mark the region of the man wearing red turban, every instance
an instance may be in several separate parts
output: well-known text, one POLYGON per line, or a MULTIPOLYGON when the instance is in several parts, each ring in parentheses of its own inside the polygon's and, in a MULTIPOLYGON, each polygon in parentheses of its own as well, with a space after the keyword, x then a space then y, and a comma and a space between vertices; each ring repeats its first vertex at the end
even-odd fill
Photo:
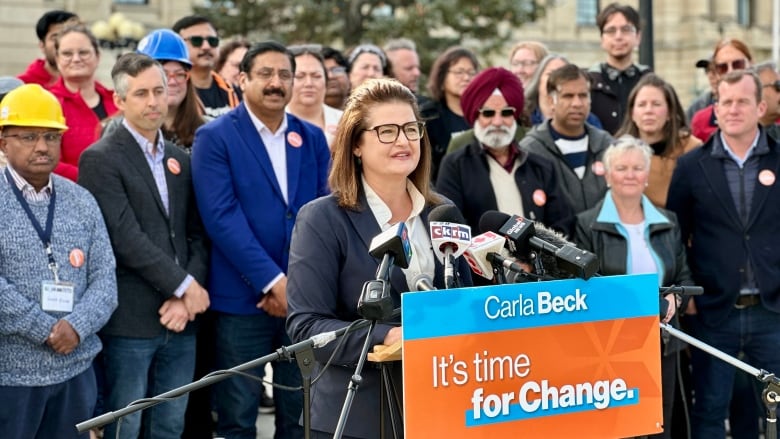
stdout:
POLYGON ((516 76, 504 68, 488 68, 476 76, 462 94, 461 101, 464 117, 474 128, 452 139, 451 146, 460 142, 461 148, 453 148, 443 159, 437 179, 436 188, 440 193, 452 200, 461 211, 472 229, 477 230, 481 215, 488 210, 496 210, 529 218, 568 234, 573 223, 573 211, 559 187, 559 177, 552 163, 542 157, 530 154, 519 148, 518 141, 526 131, 518 126, 518 120, 521 115, 524 101, 522 84, 516 76))

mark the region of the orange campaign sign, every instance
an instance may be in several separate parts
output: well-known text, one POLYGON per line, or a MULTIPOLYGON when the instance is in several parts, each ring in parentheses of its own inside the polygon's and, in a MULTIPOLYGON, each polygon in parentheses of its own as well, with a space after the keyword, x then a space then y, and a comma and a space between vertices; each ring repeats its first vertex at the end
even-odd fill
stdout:
POLYGON ((631 275, 520 284, 402 294, 404 401, 405 438, 409 439, 439 437, 468 438, 616 438, 658 433, 663 430, 660 361, 660 340, 657 275, 631 275))

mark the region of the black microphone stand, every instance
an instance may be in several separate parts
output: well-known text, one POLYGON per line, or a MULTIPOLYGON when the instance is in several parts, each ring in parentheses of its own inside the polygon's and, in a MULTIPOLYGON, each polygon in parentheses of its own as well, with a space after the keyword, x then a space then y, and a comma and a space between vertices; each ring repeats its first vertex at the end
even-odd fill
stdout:
POLYGON ((777 439, 776 409, 780 399, 780 380, 772 373, 762 369, 758 369, 740 360, 673 327, 667 323, 660 323, 661 329, 667 333, 694 346, 711 355, 740 369, 753 376, 764 385, 764 389, 762 393, 762 400, 766 408, 766 424, 765 439, 777 439))
MULTIPOLYGON (((279 348, 275 352, 228 369, 214 372, 196 381, 150 398, 146 398, 132 403, 122 409, 106 413, 82 422, 76 425, 78 432, 83 433, 95 428, 114 422, 125 416, 148 408, 237 375, 245 371, 257 368, 273 361, 283 360, 289 361, 295 356, 304 377, 304 426, 305 438, 310 438, 310 396, 311 374, 314 364, 313 349, 324 346, 340 336, 374 325, 375 321, 364 320, 338 330, 316 335, 301 342, 279 348)), ((396 315, 394 309, 389 316, 396 315)))
MULTIPOLYGON (((364 283, 358 306, 358 312, 370 323, 355 371, 350 380, 345 399, 334 434, 334 439, 341 439, 345 428, 346 424, 357 390, 363 379, 361 375, 368 355, 372 334, 378 320, 385 320, 391 316, 393 308, 392 298, 390 294, 389 273, 394 261, 393 253, 385 253, 377 271, 376 279, 364 283)), ((398 437, 395 424, 393 423, 394 436, 398 437)))

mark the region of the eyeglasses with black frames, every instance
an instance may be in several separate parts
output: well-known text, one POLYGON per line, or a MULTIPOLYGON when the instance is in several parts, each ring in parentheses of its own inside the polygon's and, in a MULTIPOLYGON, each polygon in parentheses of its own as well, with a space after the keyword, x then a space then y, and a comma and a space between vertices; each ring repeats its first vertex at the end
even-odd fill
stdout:
POLYGON ((364 131, 375 131, 377 134, 378 140, 382 143, 390 144, 396 142, 402 130, 409 141, 420 140, 424 134, 424 130, 425 122, 421 121, 412 121, 403 125, 393 124, 386 124, 378 125, 372 128, 364 129, 364 131))
POLYGON ((516 114, 516 108, 512 107, 505 107, 504 109, 498 110, 487 108, 483 108, 478 110, 480 115, 486 118, 493 118, 498 112, 501 117, 505 118, 512 117, 516 114))
POLYGON ((204 41, 208 43, 210 47, 215 48, 219 46, 220 40, 218 36, 191 36, 184 38, 184 39, 189 41, 194 47, 199 48, 203 45, 204 41))

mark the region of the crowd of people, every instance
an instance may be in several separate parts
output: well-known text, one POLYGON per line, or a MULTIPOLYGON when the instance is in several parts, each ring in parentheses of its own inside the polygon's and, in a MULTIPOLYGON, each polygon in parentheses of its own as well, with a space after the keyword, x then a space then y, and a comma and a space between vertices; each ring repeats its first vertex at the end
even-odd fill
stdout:
MULTIPOLYGON (((0 235, 0 396, 8 404, 0 413, 0 431, 8 438, 84 438, 104 434, 106 438, 255 438, 259 406, 275 410, 275 438, 302 438, 302 377, 294 362, 274 362, 272 396, 256 380, 237 376, 107 425, 104 430, 78 434, 76 423, 187 384, 215 370, 231 368, 322 332, 347 327, 360 317, 357 306, 362 283, 375 277, 379 261, 367 253, 373 237, 404 221, 414 255, 407 268, 390 268, 388 284, 395 305, 422 274, 443 289, 443 264, 431 251, 428 214, 440 204, 454 205, 475 231, 484 212, 496 210, 532 219, 598 256, 602 275, 657 273, 659 285, 703 285, 705 293, 692 299, 671 294, 659 298, 659 318, 758 368, 780 373, 780 354, 772 347, 780 338, 780 257, 774 250, 780 233, 780 74, 774 62, 755 62, 749 46, 736 39, 719 40, 709 58, 695 63, 707 73, 712 88, 684 109, 672 84, 633 59, 641 37, 640 15, 630 5, 606 4, 597 19, 605 61, 582 68, 535 40, 516 43, 503 66, 482 69, 477 53, 459 45, 437 55, 423 88, 418 47, 408 38, 361 44, 345 52, 318 42, 286 46, 274 41, 221 40, 217 27, 206 16, 190 15, 145 36, 134 51, 117 57, 108 87, 95 78, 101 47, 75 13, 58 10, 45 13, 35 26, 42 55, 16 78, 0 78, 1 217, 10 232, 0 235)), ((734 438, 759 438, 763 410, 757 388, 727 363, 666 337, 662 346, 663 432, 653 437, 725 438, 727 420, 734 438)), ((350 334, 336 353, 331 347, 315 351, 315 373, 322 373, 311 393, 312 438, 332 437, 366 331, 350 334)), ((380 372, 367 368, 344 432, 348 438, 373 438, 392 424, 380 414, 380 372)), ((391 344, 401 339, 400 319, 375 326, 373 344, 391 344)), ((462 285, 489 285, 461 260, 455 269, 462 285)), ((399 383, 400 366, 390 377, 399 383)), ((263 378, 263 367, 249 372, 263 378)))

